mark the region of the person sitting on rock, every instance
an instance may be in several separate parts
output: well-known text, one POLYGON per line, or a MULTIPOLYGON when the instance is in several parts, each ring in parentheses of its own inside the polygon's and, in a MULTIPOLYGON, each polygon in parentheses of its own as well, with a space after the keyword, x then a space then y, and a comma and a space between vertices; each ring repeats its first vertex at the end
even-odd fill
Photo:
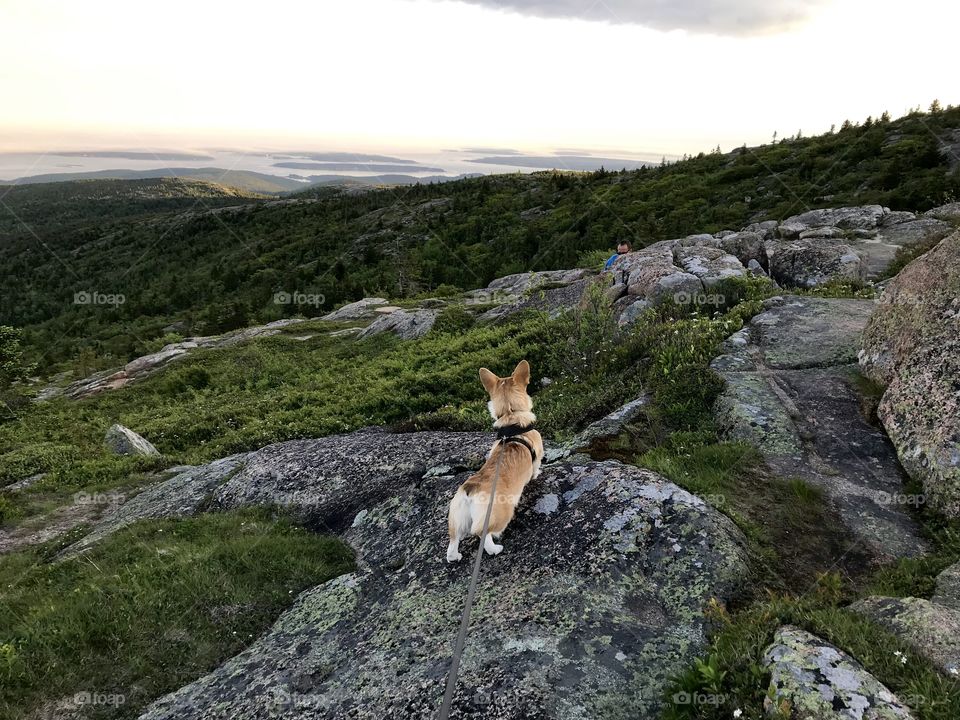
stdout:
POLYGON ((604 266, 604 270, 610 270, 619 257, 630 252, 632 248, 630 241, 622 240, 618 243, 616 253, 611 256, 606 262, 604 266))

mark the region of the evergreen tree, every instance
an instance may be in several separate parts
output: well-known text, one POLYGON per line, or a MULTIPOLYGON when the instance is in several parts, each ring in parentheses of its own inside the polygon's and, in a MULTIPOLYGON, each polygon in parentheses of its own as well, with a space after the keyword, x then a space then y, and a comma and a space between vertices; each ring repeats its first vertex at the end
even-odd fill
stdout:
POLYGON ((8 326, 0 326, 0 390, 7 389, 15 382, 25 379, 34 368, 26 361, 21 343, 21 333, 18 329, 8 326))

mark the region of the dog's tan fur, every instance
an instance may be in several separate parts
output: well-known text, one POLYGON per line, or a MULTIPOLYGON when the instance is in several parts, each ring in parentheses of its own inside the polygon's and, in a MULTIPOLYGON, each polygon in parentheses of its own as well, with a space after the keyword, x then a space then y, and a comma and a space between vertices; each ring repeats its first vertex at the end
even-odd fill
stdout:
MULTIPOLYGON (((536 459, 532 458, 529 449, 519 442, 495 442, 483 467, 460 486, 450 504, 448 514, 449 545, 447 551, 447 562, 460 561, 459 543, 464 537, 481 535, 498 461, 500 473, 487 533, 483 540, 485 551, 494 556, 503 550, 503 546, 495 543, 512 519, 524 487, 532 479, 539 475, 544 449, 541 434, 534 429, 517 436, 527 442, 534 451, 536 459)), ((533 403, 527 392, 530 376, 530 364, 523 359, 509 377, 501 378, 485 368, 480 369, 480 379, 490 398, 488 405, 496 429, 512 425, 530 426, 537 420, 532 411, 533 403)))

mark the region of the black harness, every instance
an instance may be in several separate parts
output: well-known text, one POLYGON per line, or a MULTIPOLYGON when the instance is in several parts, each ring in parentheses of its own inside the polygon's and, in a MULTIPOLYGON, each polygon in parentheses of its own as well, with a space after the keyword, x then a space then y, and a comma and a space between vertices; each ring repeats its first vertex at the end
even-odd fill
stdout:
POLYGON ((532 445, 525 439, 519 436, 533 429, 533 426, 523 426, 516 424, 501 427, 497 429, 497 440, 504 445, 511 443, 517 443, 526 447, 530 453, 532 461, 536 462, 537 458, 536 453, 532 445))

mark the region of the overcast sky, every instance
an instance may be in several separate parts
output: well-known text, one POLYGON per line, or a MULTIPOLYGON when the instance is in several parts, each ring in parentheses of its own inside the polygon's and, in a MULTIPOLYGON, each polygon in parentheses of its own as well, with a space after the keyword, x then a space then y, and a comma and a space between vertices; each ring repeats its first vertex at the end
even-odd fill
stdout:
POLYGON ((481 145, 542 149, 570 147, 676 154, 766 142, 775 130, 784 135, 821 132, 849 117, 856 120, 888 110, 895 116, 938 97, 942 103, 960 104, 956 51, 960 4, 931 0, 893 2, 858 0, 469 0, 361 0, 290 3, 182 0, 148 3, 125 0, 0 0, 0 151, 150 146, 177 149, 232 146, 267 149, 423 149, 481 145))

